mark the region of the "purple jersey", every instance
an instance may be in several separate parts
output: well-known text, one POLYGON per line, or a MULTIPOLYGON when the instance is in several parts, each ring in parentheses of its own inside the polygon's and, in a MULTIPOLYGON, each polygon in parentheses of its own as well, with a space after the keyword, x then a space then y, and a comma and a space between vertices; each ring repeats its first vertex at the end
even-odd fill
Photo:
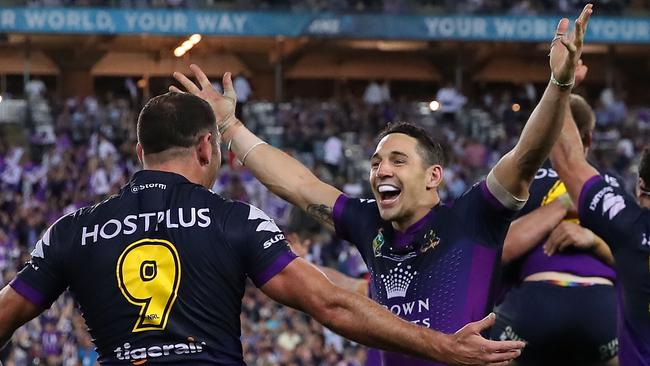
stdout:
POLYGON ((278 273, 296 257, 290 250, 282 232, 265 213, 253 206, 225 199, 177 174, 144 170, 135 174, 132 180, 116 195, 92 207, 84 208, 57 221, 36 244, 30 262, 10 285, 19 293, 37 305, 47 308, 67 287, 79 303, 99 354, 100 362, 109 364, 152 363, 244 366, 242 354, 240 316, 246 278, 261 286, 278 273))
MULTIPOLYGON (((440 204, 435 207, 423 218, 404 232, 395 231, 390 222, 382 221, 375 200, 353 199, 341 194, 335 205, 333 215, 337 234, 357 246, 370 271, 371 298, 397 315, 416 324, 447 333, 455 332, 467 323, 482 319, 492 308, 495 273, 499 267, 502 244, 510 222, 516 212, 503 207, 490 192, 484 181, 475 185, 451 206, 440 204)), ((383 365, 387 366, 408 365, 439 365, 394 353, 382 352, 383 365)))
POLYGON ((634 199, 624 191, 617 182, 608 181, 598 175, 588 180, 583 187, 579 199, 579 214, 582 224, 604 239, 610 246, 616 261, 617 287, 619 298, 619 314, 618 327, 620 364, 627 366, 650 366, 650 271, 649 267, 650 255, 650 211, 641 208, 634 199))

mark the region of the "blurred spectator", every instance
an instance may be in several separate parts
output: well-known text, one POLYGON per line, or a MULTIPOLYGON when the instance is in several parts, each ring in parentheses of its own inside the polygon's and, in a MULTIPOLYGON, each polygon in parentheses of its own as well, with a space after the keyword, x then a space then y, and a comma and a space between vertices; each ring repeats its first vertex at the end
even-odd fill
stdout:
MULTIPOLYGON (((379 84, 380 106, 366 103, 362 95, 341 100, 296 100, 269 108, 267 103, 251 101, 246 105, 247 125, 256 126, 256 131, 312 166, 315 174, 335 184, 349 195, 370 197, 367 185, 368 159, 374 150, 376 133, 390 121, 405 120, 420 124, 431 131, 441 140, 447 156, 444 185, 439 190, 444 202, 456 198, 485 174, 498 158, 513 145, 539 94, 534 86, 485 87, 481 92, 468 99, 452 88, 448 94, 463 101, 454 108, 456 124, 442 124, 426 104, 401 100, 390 101, 379 84), (512 108, 515 103, 521 104, 519 109, 512 108)), ((62 216, 116 191, 139 166, 135 153, 134 121, 138 110, 131 107, 130 100, 109 95, 64 100, 50 115, 55 123, 55 139, 37 154, 32 153, 33 147, 0 137, 0 282, 5 285, 28 258, 30 252, 45 228, 62 216)), ((303 314, 277 305, 250 285, 243 298, 241 322, 245 359, 249 365, 362 365, 365 359, 364 349, 331 333, 303 314)), ((34 320, 17 331, 10 345, 0 356, 5 365, 59 364, 87 366, 97 364, 97 357, 79 311, 70 297, 66 295, 60 298, 45 315, 34 320)), ((356 249, 292 214, 286 202, 271 194, 242 166, 225 163, 214 191, 231 198, 251 202, 272 216, 281 227, 295 225, 306 228, 309 244, 306 256, 316 264, 334 267, 352 276, 364 274, 365 267, 356 249)), ((650 138, 650 106, 633 107, 625 105, 623 96, 606 90, 599 100, 599 119, 615 115, 604 123, 600 119, 594 135, 593 158, 599 165, 616 171, 626 179, 626 187, 633 187, 636 177, 631 172, 639 152, 650 138)))
POLYGON ((442 114, 442 120, 448 122, 455 122, 455 114, 464 106, 468 99, 460 93, 453 85, 451 82, 447 82, 443 88, 439 89, 436 95, 436 99, 440 104, 440 111, 442 114))

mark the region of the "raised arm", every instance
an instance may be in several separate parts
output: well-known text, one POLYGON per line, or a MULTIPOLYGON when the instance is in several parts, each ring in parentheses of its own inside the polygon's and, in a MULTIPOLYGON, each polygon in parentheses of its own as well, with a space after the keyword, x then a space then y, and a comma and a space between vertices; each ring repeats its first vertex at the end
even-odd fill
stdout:
POLYGON ((338 287, 333 284, 316 268, 299 257, 292 262, 281 272, 261 287, 262 291, 275 300, 308 313, 323 325, 348 338, 368 346, 406 354, 451 365, 504 365, 519 355, 524 342, 500 342, 485 340, 479 333, 492 325, 495 319, 493 314, 478 322, 469 324, 454 334, 448 335, 421 327, 401 319, 366 297, 338 287))
MULTIPOLYGON (((223 141, 228 144, 241 163, 251 170, 255 177, 275 194, 304 210, 332 231, 334 229, 332 210, 337 199, 342 193, 336 188, 321 181, 306 167, 298 161, 282 151, 265 143, 245 127, 234 115, 236 101, 236 97, 230 73, 226 73, 223 78, 224 94, 217 93, 206 76, 196 64, 190 66, 200 86, 198 86, 181 73, 174 73, 174 77, 180 82, 187 91, 204 99, 212 106, 223 141)), ((169 90, 175 92, 182 92, 172 85, 169 90)))
POLYGON ((585 157, 582 142, 576 125, 570 115, 566 113, 564 121, 562 132, 550 155, 552 165, 558 173, 574 203, 577 208, 580 193, 586 181, 590 178, 599 174, 597 170, 588 163, 585 157))
POLYGON ((504 195, 510 194, 515 200, 524 201, 528 195, 528 189, 537 170, 547 157, 561 130, 563 119, 568 108, 569 96, 574 82, 575 72, 582 50, 584 35, 592 10, 592 4, 587 4, 575 23, 574 31, 568 37, 569 22, 567 18, 562 19, 558 25, 555 37, 551 45, 550 57, 551 79, 540 101, 534 110, 526 124, 517 145, 498 162, 491 173, 495 179, 488 179, 492 193, 504 195))
POLYGON ((505 239, 502 257, 502 263, 506 264, 517 259, 527 253, 548 236, 553 230, 564 218, 572 205, 569 197, 565 196, 554 200, 548 204, 540 207, 512 222, 505 239))

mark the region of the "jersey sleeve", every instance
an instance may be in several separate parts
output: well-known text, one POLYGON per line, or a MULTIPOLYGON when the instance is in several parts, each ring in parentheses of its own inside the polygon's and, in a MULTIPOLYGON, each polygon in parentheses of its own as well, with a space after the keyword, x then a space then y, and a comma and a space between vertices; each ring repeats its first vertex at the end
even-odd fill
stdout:
POLYGON ((511 222, 518 214, 518 210, 505 207, 495 196, 490 190, 485 180, 477 183, 454 202, 453 209, 462 220, 467 223, 467 227, 476 239, 482 244, 491 247, 498 247, 502 246, 508 229, 511 222))
POLYGON ((633 234, 635 225, 643 216, 643 211, 632 196, 627 193, 620 185, 617 180, 607 179, 607 176, 596 175, 585 182, 579 196, 578 209, 579 217, 582 225, 588 228, 606 241, 610 246, 614 246, 618 243, 629 242, 621 239, 633 234))
POLYGON ((272 278, 279 273, 292 261, 298 257, 291 250, 284 234, 270 217, 257 207, 239 202, 229 217, 225 228, 228 239, 242 263, 247 274, 257 287, 261 287, 272 278))
POLYGON ((66 245, 66 233, 72 232, 69 227, 71 220, 69 215, 60 219, 47 229, 40 240, 36 244, 31 254, 31 259, 17 275, 10 285, 14 290, 37 306, 48 308, 64 292, 68 285, 64 273, 64 249, 66 245))
POLYGON ((370 246, 364 246, 364 236, 369 232, 376 232, 381 220, 375 199, 367 199, 351 198, 342 193, 338 198, 333 209, 333 219, 335 226, 336 235, 340 238, 345 240, 353 244, 357 247, 364 259, 368 257, 372 249, 370 246))

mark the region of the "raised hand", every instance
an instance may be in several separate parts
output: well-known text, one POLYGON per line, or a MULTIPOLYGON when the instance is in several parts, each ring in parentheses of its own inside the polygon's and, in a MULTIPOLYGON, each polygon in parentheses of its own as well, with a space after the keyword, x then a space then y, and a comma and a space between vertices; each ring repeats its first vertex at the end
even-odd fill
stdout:
POLYGON ((572 33, 568 35, 569 24, 569 20, 566 18, 561 19, 558 25, 555 36, 551 44, 550 57, 549 61, 552 74, 552 78, 558 86, 571 87, 575 83, 576 72, 582 52, 583 42, 589 19, 593 11, 593 4, 587 4, 580 15, 575 21, 575 26, 572 33), (558 45, 560 42, 562 46, 558 45))
POLYGON ((515 341, 497 341, 487 340, 481 336, 481 332, 493 326, 496 320, 496 315, 493 312, 482 320, 468 324, 452 335, 451 358, 444 362, 451 365, 482 365, 499 366, 506 365, 521 354, 521 349, 525 347, 525 342, 515 341))
MULTIPOLYGON (((199 66, 192 64, 190 68, 199 84, 198 86, 183 74, 178 72, 174 72, 173 76, 188 92, 201 98, 209 103, 213 110, 220 132, 222 132, 234 121, 237 98, 232 81, 230 72, 225 73, 222 80, 224 92, 223 95, 214 89, 211 83, 199 66)), ((174 86, 170 86, 168 91, 175 92, 184 92, 174 86)))

